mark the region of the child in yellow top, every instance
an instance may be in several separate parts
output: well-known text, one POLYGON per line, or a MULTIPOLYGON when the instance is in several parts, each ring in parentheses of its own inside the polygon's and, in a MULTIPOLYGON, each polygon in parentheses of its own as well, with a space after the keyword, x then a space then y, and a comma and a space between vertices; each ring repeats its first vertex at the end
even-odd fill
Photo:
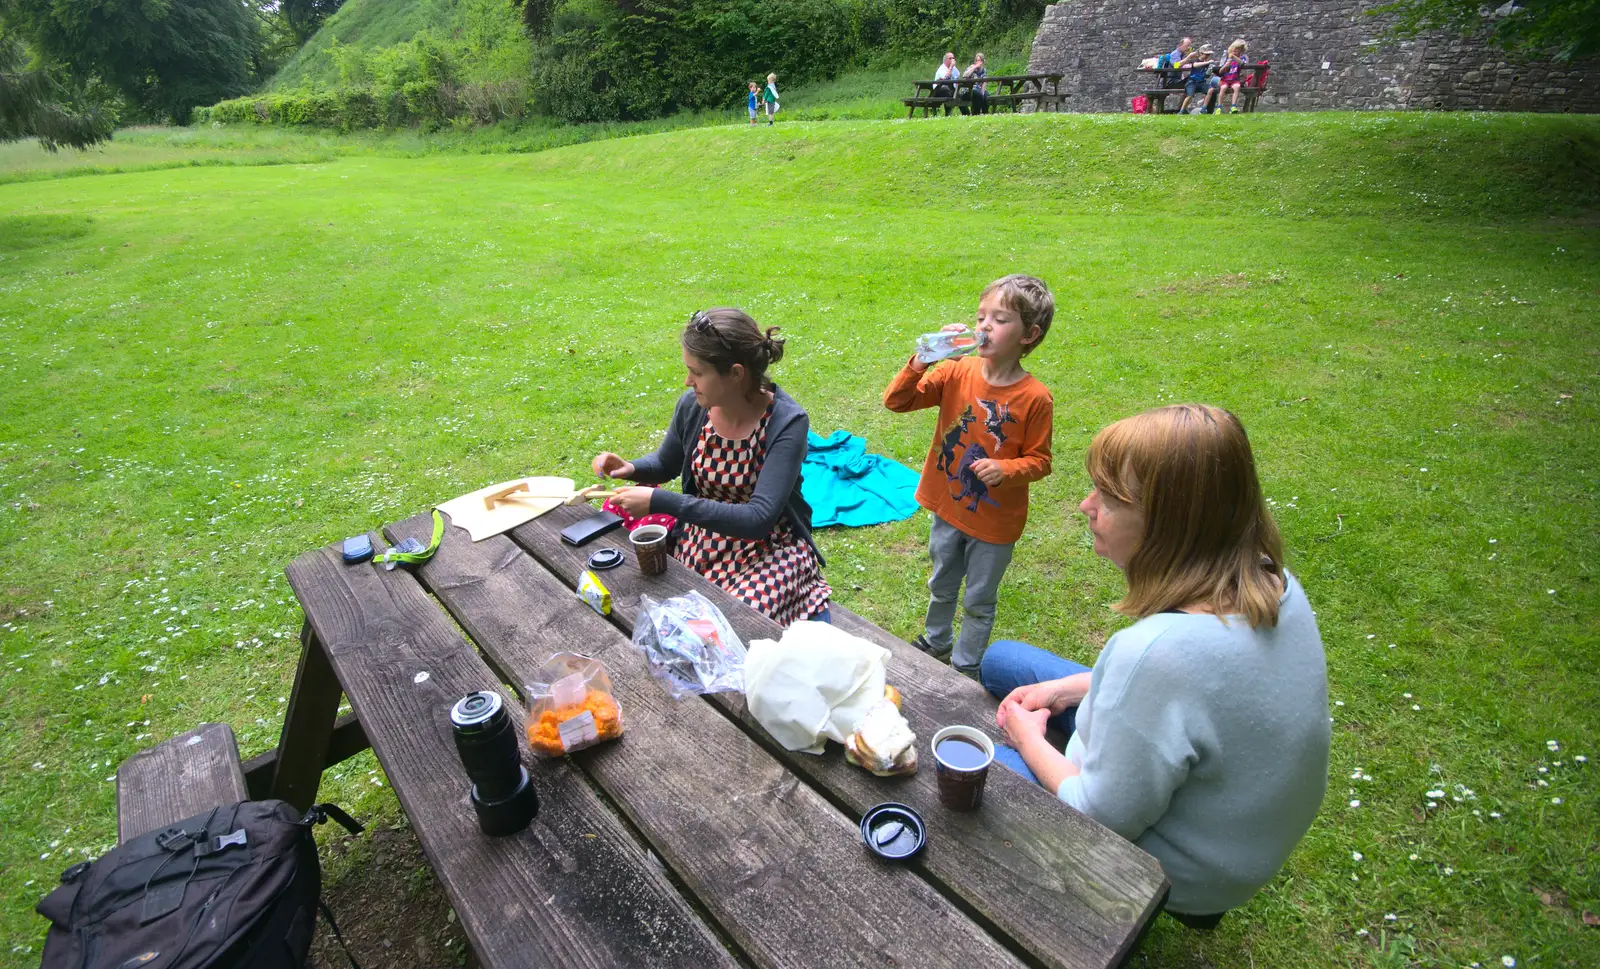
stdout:
POLYGON ((934 514, 929 544, 933 568, 925 632, 913 644, 939 658, 950 656, 953 667, 974 677, 992 632, 999 584, 1027 518, 1029 483, 1051 474, 1053 400, 1047 388, 1021 366, 1022 357, 1035 349, 1049 332, 1055 301, 1043 281, 1027 275, 1009 275, 990 284, 982 291, 975 330, 983 342, 973 355, 929 367, 913 356, 884 392, 885 407, 899 413, 938 406, 939 429, 930 448, 917 492, 918 503, 934 514), (959 642, 953 642, 955 603, 965 579, 964 621, 959 642))

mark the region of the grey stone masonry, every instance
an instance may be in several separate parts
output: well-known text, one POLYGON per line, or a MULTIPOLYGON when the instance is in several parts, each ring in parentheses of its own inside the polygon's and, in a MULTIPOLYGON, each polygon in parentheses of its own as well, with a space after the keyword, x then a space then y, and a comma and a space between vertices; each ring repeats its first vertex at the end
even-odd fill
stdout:
POLYGON ((1381 4, 1354 0, 1272 2, 1241 5, 1165 0, 1071 0, 1048 6, 1032 47, 1028 72, 1064 72, 1062 111, 1128 111, 1131 96, 1152 84, 1152 75, 1135 73, 1140 60, 1172 50, 1183 35, 1215 48, 1219 56, 1236 37, 1249 41, 1249 62, 1270 61, 1268 88, 1259 110, 1383 109, 1600 112, 1600 59, 1564 62, 1515 56, 1480 41, 1439 33, 1396 42, 1382 39, 1387 19, 1366 12, 1381 4))

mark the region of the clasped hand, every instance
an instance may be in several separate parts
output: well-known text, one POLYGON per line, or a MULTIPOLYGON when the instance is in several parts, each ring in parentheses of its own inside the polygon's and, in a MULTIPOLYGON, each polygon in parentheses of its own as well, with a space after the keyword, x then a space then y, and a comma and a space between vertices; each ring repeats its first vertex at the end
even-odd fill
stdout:
POLYGON ((1018 747, 1027 740, 1045 735, 1047 722, 1050 717, 1061 713, 1073 705, 1073 698, 1064 680, 1051 680, 1019 687, 1013 690, 1002 700, 996 715, 997 726, 1006 734, 1013 747, 1018 747))

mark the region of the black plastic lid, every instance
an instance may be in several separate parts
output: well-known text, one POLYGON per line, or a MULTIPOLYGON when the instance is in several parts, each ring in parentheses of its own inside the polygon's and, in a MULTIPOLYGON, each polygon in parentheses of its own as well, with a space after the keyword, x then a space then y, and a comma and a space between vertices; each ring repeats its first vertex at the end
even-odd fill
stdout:
POLYGON ((866 847, 875 854, 886 859, 899 861, 908 859, 920 852, 926 843, 926 829, 922 817, 912 808, 901 803, 887 802, 872 807, 863 815, 861 823, 861 836, 866 847))
POLYGON ((451 722, 459 731, 470 732, 484 728, 489 725, 503 709, 503 699, 496 691, 479 691, 465 696, 456 702, 451 711, 451 722))
POLYGON ((590 569, 601 571, 614 568, 622 564, 625 555, 617 548, 602 548, 590 555, 587 562, 590 569))

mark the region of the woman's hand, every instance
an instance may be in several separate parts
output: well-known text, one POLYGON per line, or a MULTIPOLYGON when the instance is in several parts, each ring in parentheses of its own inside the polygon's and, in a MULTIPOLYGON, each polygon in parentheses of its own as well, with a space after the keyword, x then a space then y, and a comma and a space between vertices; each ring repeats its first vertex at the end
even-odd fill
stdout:
POLYGON ((598 477, 611 478, 631 479, 635 472, 634 465, 615 454, 608 451, 595 456, 591 465, 593 471, 598 477))
POLYGON ((1088 688, 1089 673, 1079 673, 1071 676, 1018 687, 1009 693, 1002 704, 1002 710, 1005 703, 1016 703, 1026 711, 1045 710, 1051 716, 1055 716, 1080 703, 1088 688))
POLYGON ((1028 709, 1021 703, 1009 697, 1000 704, 996 717, 997 725, 1006 735, 1011 745, 1019 750, 1023 749, 1029 741, 1044 738, 1046 731, 1046 725, 1051 713, 1048 708, 1028 709))
MULTIPOLYGON (((647 487, 630 487, 619 490, 612 500, 614 504, 622 509, 632 518, 639 518, 650 513, 651 499, 655 489, 647 487)), ((628 465, 630 472, 632 466, 628 465)))

